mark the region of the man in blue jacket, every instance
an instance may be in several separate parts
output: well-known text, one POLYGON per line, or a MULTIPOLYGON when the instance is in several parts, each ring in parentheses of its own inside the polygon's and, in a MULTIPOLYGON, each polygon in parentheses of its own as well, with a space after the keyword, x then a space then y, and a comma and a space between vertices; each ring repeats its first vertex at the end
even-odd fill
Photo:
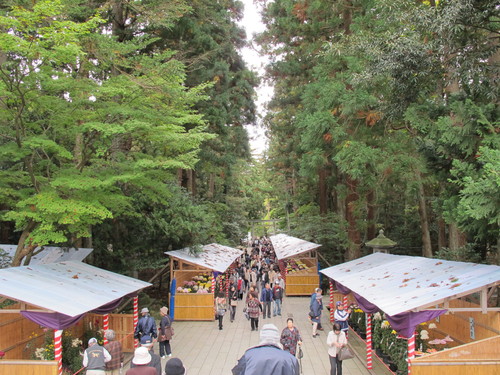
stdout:
POLYGON ((142 317, 139 320, 134 333, 134 338, 139 340, 145 335, 151 336, 153 338, 157 338, 157 333, 156 324, 154 319, 149 313, 149 309, 146 307, 141 310, 142 317))
POLYGON ((238 360, 238 364, 232 369, 232 375, 299 375, 299 364, 297 358, 288 352, 283 350, 280 341, 280 333, 275 325, 271 324, 265 324, 260 331, 260 344, 247 350, 243 356, 238 360))
POLYGON ((268 318, 271 318, 271 303, 273 300, 273 295, 272 290, 269 283, 265 283, 265 287, 262 291, 261 296, 261 301, 263 305, 263 319, 267 318, 266 317, 266 313, 268 318))

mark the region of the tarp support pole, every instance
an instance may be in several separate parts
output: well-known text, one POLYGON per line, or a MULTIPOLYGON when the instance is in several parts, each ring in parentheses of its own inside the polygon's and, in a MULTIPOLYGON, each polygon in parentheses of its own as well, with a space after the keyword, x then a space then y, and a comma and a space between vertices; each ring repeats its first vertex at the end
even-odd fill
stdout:
POLYGON ((55 359, 58 363, 58 375, 62 375, 63 374, 62 365, 62 336, 63 330, 54 330, 54 357, 55 359))
MULTIPOLYGON (((109 314, 105 314, 103 317, 103 329, 105 333, 108 329, 109 331, 109 314)), ((104 337, 104 344, 108 344, 108 341, 105 335, 104 337)))
POLYGON ((333 323, 334 321, 334 312, 335 308, 334 303, 334 289, 333 280, 331 279, 329 279, 329 289, 330 299, 329 303, 330 307, 330 323, 333 323))
POLYGON ((215 283, 216 281, 214 272, 212 272, 212 278, 211 289, 211 293, 214 294, 215 292, 215 283))
POLYGON ((372 369, 372 323, 371 314, 367 313, 366 314, 366 345, 367 365, 367 369, 372 369))
MULTIPOLYGON (((134 296, 133 301, 133 320, 134 332, 135 334, 135 330, 138 324, 139 317, 138 304, 138 296, 134 296)), ((134 339, 134 348, 137 348, 138 346, 138 340, 136 339, 134 339)))
POLYGON ((408 375, 412 374, 411 373, 411 361, 414 359, 415 355, 415 334, 414 334, 409 338, 408 339, 408 375))

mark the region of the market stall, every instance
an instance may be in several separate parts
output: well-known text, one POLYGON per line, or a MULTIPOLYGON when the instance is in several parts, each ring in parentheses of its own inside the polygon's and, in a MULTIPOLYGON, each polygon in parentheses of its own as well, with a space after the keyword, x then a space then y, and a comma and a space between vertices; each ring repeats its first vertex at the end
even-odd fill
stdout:
POLYGON ((279 234, 270 237, 275 253, 280 265, 280 269, 284 275, 286 288, 286 294, 289 296, 298 296, 311 295, 319 285, 318 261, 316 251, 321 245, 307 241, 284 234, 279 234))
POLYGON ((214 320, 214 295, 216 290, 215 285, 216 279, 221 277, 233 263, 237 259, 241 256, 242 250, 229 247, 214 243, 203 246, 201 252, 197 253, 192 252, 190 248, 166 252, 171 257, 170 268, 172 283, 172 295, 170 306, 171 315, 177 320, 214 320))

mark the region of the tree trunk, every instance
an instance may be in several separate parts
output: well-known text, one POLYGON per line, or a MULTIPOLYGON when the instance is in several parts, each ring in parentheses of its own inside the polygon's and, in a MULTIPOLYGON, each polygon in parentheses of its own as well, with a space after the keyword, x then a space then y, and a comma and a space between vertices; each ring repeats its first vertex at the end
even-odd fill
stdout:
POLYGON ((23 258, 33 252, 37 246, 37 245, 30 244, 26 245, 26 241, 32 231, 36 228, 37 224, 31 221, 26 227, 23 231, 19 240, 13 260, 11 266, 14 267, 20 266, 23 258))
POLYGON ((465 246, 467 242, 465 234, 459 230, 458 226, 454 223, 450 223, 449 226, 449 246, 450 250, 456 250, 460 248, 465 246))
POLYGON ((328 200, 327 177, 328 173, 326 169, 327 168, 321 168, 319 171, 319 200, 320 214, 322 215, 326 215, 328 211, 328 200))
POLYGON ((366 239, 370 240, 376 237, 377 233, 376 232, 376 216, 377 208, 375 204, 375 190, 371 190, 366 194, 367 204, 367 221, 368 227, 367 225, 366 239))
POLYGON ((358 181, 352 179, 348 176, 346 180, 348 190, 348 194, 346 200, 346 218, 348 225, 348 238, 349 242, 346 261, 352 260, 360 257, 361 253, 360 251, 361 245, 361 237, 360 232, 357 226, 356 207, 359 197, 357 190, 358 181))
POLYGON ((207 197, 209 198, 213 198, 215 193, 215 175, 214 173, 210 173, 209 176, 208 188, 207 197))
POLYGON ((352 1, 350 0, 345 0, 344 3, 344 8, 342 17, 343 19, 343 24, 344 32, 346 35, 350 35, 351 33, 350 27, 352 23, 352 1))
POLYGON ((432 249, 430 234, 428 217, 425 196, 425 192, 423 184, 421 178, 420 172, 417 172, 416 175, 418 186, 418 193, 417 191, 418 198, 419 212, 421 228, 422 242, 422 256, 430 258, 433 256, 432 249))
POLYGON ((447 247, 446 227, 446 224, 444 220, 440 217, 437 222, 438 228, 438 250, 440 250, 443 248, 447 247))

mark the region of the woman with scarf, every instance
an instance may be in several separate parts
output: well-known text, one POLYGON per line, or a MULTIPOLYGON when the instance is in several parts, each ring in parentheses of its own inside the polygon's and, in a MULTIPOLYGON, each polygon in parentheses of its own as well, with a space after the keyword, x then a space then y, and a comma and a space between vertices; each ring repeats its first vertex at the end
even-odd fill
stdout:
POLYGON ((298 329, 294 326, 292 318, 287 318, 287 326, 282 330, 280 341, 283 346, 283 349, 287 351, 291 354, 295 356, 296 354, 297 343, 300 347, 302 344, 302 339, 298 329))

